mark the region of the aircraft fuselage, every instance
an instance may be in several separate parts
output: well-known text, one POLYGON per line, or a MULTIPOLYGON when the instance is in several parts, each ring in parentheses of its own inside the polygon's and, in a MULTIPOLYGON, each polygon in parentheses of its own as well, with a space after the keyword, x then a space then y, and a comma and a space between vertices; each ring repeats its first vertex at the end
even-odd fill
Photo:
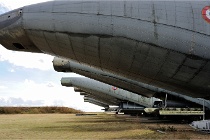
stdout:
POLYGON ((209 43, 210 37, 210 25, 208 21, 208 8, 209 2, 202 1, 86 1, 53 1, 24 7, 1 16, 0 19, 0 43, 5 47, 12 50, 35 52, 41 52, 74 60, 124 77, 173 91, 196 97, 203 97, 208 98, 210 95, 210 47, 209 43))

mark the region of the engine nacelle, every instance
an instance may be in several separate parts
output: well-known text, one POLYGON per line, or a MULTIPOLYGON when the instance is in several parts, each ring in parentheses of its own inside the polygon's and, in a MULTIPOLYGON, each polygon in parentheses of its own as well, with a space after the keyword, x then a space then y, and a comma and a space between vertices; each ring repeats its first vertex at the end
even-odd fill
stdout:
POLYGON ((84 92, 84 91, 76 87, 74 87, 74 91, 77 92, 84 92))
POLYGON ((70 64, 69 60, 61 58, 55 57, 53 61, 53 66, 55 70, 55 71, 60 72, 72 72, 70 65, 70 64))

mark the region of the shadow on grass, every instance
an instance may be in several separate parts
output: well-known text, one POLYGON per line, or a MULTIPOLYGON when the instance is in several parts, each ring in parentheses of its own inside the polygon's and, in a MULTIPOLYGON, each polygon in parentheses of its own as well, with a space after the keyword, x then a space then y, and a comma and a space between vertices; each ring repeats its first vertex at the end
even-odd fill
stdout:
POLYGON ((123 119, 119 119, 110 117, 111 118, 97 117, 90 118, 84 117, 78 117, 71 119, 63 121, 57 121, 53 124, 51 124, 47 126, 33 128, 32 131, 45 131, 49 132, 56 131, 62 131, 81 132, 99 132, 110 131, 114 132, 119 131, 123 131, 128 129, 131 128, 130 124, 123 119))
POLYGON ((191 133, 183 132, 167 132, 164 134, 163 132, 162 134, 156 131, 153 132, 155 133, 149 134, 138 134, 127 136, 120 137, 117 139, 168 139, 166 140, 171 139, 196 139, 198 138, 194 138, 192 135, 188 135, 191 133))
POLYGON ((155 124, 153 123, 158 124, 188 124, 188 122, 181 120, 167 120, 153 119, 150 119, 146 120, 140 120, 140 123, 145 124, 155 124))
POLYGON ((150 134, 132 134, 129 136, 124 136, 117 138, 120 139, 164 139, 165 137, 165 135, 162 135, 162 136, 159 134, 155 132, 153 134, 149 133, 150 134))
POLYGON ((105 120, 101 119, 95 120, 90 119, 92 120, 84 120, 70 121, 72 120, 68 121, 58 121, 55 123, 110 123, 114 122, 118 123, 125 122, 125 120, 114 120, 116 119, 105 120))
POLYGON ((41 127, 37 127, 30 130, 33 131, 43 131, 41 132, 45 131, 49 132, 58 131, 66 131, 70 132, 68 131, 75 132, 103 132, 110 131, 114 132, 127 130, 132 128, 130 126, 126 126, 120 125, 119 127, 119 123, 117 126, 114 122, 113 124, 109 125, 111 124, 83 124, 77 125, 77 124, 72 125, 60 126, 55 126, 41 127))

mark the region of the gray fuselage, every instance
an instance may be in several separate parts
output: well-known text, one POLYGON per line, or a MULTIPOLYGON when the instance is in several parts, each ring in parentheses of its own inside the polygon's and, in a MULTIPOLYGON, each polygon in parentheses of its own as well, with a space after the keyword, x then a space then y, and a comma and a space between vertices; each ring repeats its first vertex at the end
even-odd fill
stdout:
POLYGON ((210 95, 210 65, 209 61, 210 57, 210 25, 203 17, 202 12, 203 8, 210 5, 209 1, 176 1, 74 1, 54 1, 28 6, 0 16, 0 43, 5 47, 12 50, 17 50, 33 52, 41 52, 74 60, 84 63, 111 73, 151 85, 195 97, 201 97, 208 98, 210 95))

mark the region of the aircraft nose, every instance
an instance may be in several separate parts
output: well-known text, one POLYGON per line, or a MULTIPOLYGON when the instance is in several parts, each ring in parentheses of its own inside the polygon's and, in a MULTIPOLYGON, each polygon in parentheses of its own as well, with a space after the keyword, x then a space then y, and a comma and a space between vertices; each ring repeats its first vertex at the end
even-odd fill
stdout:
POLYGON ((20 51, 37 52, 41 52, 37 47, 33 45, 33 44, 30 40, 26 34, 24 30, 23 21, 23 10, 24 9, 20 8, 19 9, 11 11, 7 13, 0 15, 0 44, 6 48, 10 50, 20 51))
POLYGON ((22 10, 23 9, 19 9, 19 10, 10 11, 10 12, 0 15, 0 30, 2 30, 2 29, 10 27, 10 25, 14 24, 15 22, 16 24, 16 20, 17 21, 21 18, 22 10))

